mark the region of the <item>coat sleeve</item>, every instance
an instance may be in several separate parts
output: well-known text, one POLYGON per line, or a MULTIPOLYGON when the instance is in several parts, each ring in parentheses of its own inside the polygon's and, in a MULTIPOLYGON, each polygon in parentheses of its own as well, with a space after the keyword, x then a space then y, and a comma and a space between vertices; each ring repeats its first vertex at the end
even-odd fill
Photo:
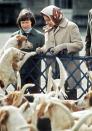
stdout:
POLYGON ((65 42, 68 53, 75 52, 80 52, 78 51, 82 50, 83 46, 83 44, 79 30, 78 26, 76 24, 72 24, 70 27, 70 43, 66 43, 65 42))
POLYGON ((45 38, 43 33, 41 36, 41 40, 40 47, 42 47, 45 43, 45 38))

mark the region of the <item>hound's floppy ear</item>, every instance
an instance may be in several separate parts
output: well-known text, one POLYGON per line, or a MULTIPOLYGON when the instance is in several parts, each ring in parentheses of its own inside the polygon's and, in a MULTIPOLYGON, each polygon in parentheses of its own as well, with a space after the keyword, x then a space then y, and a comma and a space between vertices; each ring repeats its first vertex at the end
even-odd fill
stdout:
POLYGON ((8 119, 9 115, 8 111, 0 111, 0 125, 6 123, 7 119, 8 119))
POLYGON ((65 81, 67 80, 68 76, 67 72, 63 64, 59 58, 57 56, 56 58, 57 62, 59 66, 60 74, 60 81, 61 79, 60 83, 60 87, 64 87, 65 81))
POLYGON ((26 108, 27 110, 30 106, 28 102, 29 101, 26 102, 19 107, 19 110, 22 112, 26 111, 26 108))
POLYGON ((21 48, 22 44, 22 39, 20 35, 16 35, 16 38, 18 42, 17 47, 19 50, 21 48))
POLYGON ((21 40, 21 36, 18 34, 17 36, 16 34, 16 39, 19 40, 21 40))
POLYGON ((27 40, 27 37, 23 35, 18 34, 17 36, 16 34, 16 39, 19 41, 27 40))

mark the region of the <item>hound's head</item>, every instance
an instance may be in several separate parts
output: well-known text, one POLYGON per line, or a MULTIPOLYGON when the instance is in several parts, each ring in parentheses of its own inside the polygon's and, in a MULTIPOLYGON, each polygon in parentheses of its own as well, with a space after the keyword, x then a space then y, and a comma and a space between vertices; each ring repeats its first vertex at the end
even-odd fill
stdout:
POLYGON ((23 96, 23 94, 19 91, 16 91, 12 92, 9 94, 5 96, 5 97, 0 100, 0 104, 1 106, 6 105, 12 105, 17 107, 21 105, 23 101, 27 101, 26 100, 23 96))
POLYGON ((77 105, 81 105, 79 106, 84 109, 91 107, 92 107, 92 91, 90 90, 89 92, 85 94, 83 98, 82 98, 77 101, 77 105))
POLYGON ((33 48, 33 44, 32 43, 28 41, 27 37, 19 34, 15 36, 17 41, 17 43, 16 47, 19 49, 29 49, 33 48))
POLYGON ((14 131, 23 130, 28 130, 29 131, 30 130, 30 126, 28 125, 26 121, 22 115, 19 111, 19 109, 13 106, 4 106, 0 108, 0 131, 2 130, 3 131, 11 131, 16 130, 14 131))
POLYGON ((17 107, 22 106, 20 105, 27 101, 27 100, 24 96, 24 94, 25 90, 29 87, 31 87, 35 84, 28 83, 30 84, 25 84, 20 91, 15 91, 11 92, 7 95, 4 97, 0 99, 0 106, 7 105, 12 105, 17 107))

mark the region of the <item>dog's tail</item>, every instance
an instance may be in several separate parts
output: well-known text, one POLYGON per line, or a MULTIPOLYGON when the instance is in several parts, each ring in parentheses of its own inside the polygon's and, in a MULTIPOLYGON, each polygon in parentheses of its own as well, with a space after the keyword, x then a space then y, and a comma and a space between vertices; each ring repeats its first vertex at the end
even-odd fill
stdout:
POLYGON ((21 79, 20 72, 18 71, 16 72, 17 78, 17 90, 21 90, 21 79))
POLYGON ((66 70, 63 64, 59 58, 57 56, 56 58, 57 62, 59 66, 60 76, 60 83, 59 88, 60 86, 60 92, 62 92, 62 94, 63 94, 65 98, 67 98, 67 94, 65 92, 65 83, 68 77, 67 71, 66 70))
POLYGON ((52 78, 52 81, 53 87, 55 91, 55 97, 58 98, 59 90, 59 88, 56 84, 55 80, 52 78))
POLYGON ((60 83, 60 87, 64 87, 65 82, 68 77, 68 75, 64 66, 60 59, 57 57, 56 58, 57 62, 59 66, 60 74, 60 81, 61 79, 60 83))
POLYGON ((52 84, 52 67, 50 65, 49 69, 48 74, 47 87, 47 91, 46 91, 48 94, 51 90, 52 84))
POLYGON ((28 83, 26 84, 22 87, 21 92, 24 94, 27 88, 30 88, 35 86, 36 85, 32 83, 28 83))

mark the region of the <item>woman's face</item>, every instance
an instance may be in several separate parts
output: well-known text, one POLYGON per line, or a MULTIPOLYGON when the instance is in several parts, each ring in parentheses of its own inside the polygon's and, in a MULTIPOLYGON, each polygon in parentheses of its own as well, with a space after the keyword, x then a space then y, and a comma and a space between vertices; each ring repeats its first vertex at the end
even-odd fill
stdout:
POLYGON ((26 21, 21 21, 20 24, 22 29, 25 31, 31 28, 32 28, 32 22, 29 20, 24 20, 26 21))
POLYGON ((45 21, 46 25, 50 26, 48 27, 53 27, 55 24, 50 17, 44 15, 43 17, 45 21))

